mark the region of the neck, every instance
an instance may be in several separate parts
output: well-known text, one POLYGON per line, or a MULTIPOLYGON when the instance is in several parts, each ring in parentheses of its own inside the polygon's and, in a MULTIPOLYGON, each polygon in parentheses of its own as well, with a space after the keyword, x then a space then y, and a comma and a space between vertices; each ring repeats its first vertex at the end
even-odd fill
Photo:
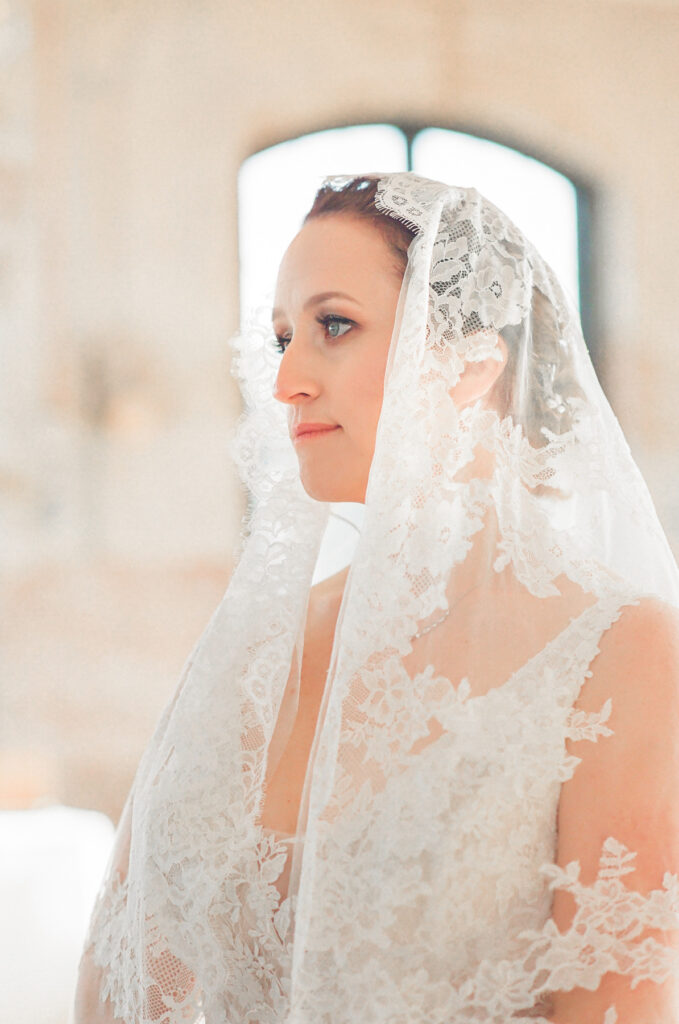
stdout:
POLYGON ((497 515, 493 504, 491 503, 484 514, 483 525, 471 538, 471 547, 462 561, 453 567, 448 586, 449 596, 454 600, 456 595, 462 595, 472 588, 482 584, 492 587, 502 574, 497 574, 493 568, 493 562, 496 556, 496 541, 499 531, 497 515))

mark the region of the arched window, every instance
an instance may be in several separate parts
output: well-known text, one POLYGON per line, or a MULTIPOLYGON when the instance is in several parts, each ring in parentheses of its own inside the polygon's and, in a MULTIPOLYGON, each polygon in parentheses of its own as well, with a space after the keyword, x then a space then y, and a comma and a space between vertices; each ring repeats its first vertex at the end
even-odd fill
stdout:
POLYGON ((585 243, 587 195, 571 178, 543 162, 500 143, 461 132, 438 127, 372 124, 328 129, 276 144, 249 157, 241 166, 238 182, 241 314, 245 317, 254 306, 272 300, 276 271, 285 248, 297 230, 324 175, 377 171, 409 170, 456 185, 473 186, 506 212, 550 263, 582 317, 584 330, 594 360, 593 320, 587 299, 590 291, 586 273, 589 263, 585 243))

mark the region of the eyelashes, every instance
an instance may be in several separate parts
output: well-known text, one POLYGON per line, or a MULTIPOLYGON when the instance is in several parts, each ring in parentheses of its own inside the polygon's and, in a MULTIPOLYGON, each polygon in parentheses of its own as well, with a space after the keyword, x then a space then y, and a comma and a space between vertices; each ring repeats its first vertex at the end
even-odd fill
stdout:
MULTIPOLYGON (((334 314, 328 314, 317 317, 315 320, 325 328, 326 335, 329 339, 334 340, 342 336, 355 325, 354 322, 344 317, 334 314), (338 327, 338 331, 333 333, 332 328, 338 327), (343 326, 345 330, 339 331, 343 326)), ((291 339, 286 336, 275 335, 272 344, 279 353, 284 353, 291 339)))

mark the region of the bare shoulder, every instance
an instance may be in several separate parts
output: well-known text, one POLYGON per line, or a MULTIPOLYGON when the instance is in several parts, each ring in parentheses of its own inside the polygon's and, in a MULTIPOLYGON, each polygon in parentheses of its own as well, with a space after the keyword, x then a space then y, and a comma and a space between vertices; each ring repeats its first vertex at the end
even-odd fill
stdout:
MULTIPOLYGON (((602 798, 606 789, 609 802, 613 786, 620 798, 620 812, 634 800, 640 805, 668 793, 666 784, 659 785, 659 780, 679 777, 679 610, 659 599, 643 597, 638 603, 624 606, 618 617, 603 634, 599 642, 599 651, 589 666, 589 672, 574 708, 585 713, 607 711, 606 724, 611 733, 595 743, 583 739, 569 742, 569 751, 583 759, 570 788, 589 787, 589 796, 602 798)), ((676 793, 671 793, 671 800, 676 803, 676 793)))
POLYGON ((614 626, 618 642, 625 642, 633 646, 655 644, 660 643, 661 647, 678 650, 679 636, 679 609, 659 598, 643 596, 637 603, 624 606, 618 619, 614 626))
MULTIPOLYGON (((578 861, 579 885, 598 888, 597 896, 605 900, 606 913, 581 917, 598 937, 588 947, 588 953, 600 943, 614 964, 624 943, 625 959, 635 966, 624 974, 611 967, 596 989, 577 988, 557 994, 552 1019, 585 1022, 602 1021, 613 1004, 623 1022, 673 1020, 677 996, 676 983, 670 979, 665 985, 631 982, 643 962, 645 971, 657 956, 671 956, 670 946, 677 948, 677 932, 672 930, 674 917, 666 912, 662 890, 679 868, 679 610, 659 599, 643 597, 635 604, 625 605, 601 637, 576 706, 592 713, 606 708, 602 729, 587 737, 566 742, 569 754, 574 755, 573 774, 562 784, 558 805, 556 862, 562 867, 578 861), (610 856, 603 860, 606 849, 625 862, 624 881, 610 876, 610 856)), ((577 905, 572 892, 560 888, 554 893, 552 918, 562 934, 572 927, 577 905)))
POLYGON ((672 606, 656 598, 641 598, 637 604, 624 606, 615 622, 604 633, 575 707, 579 711, 600 713, 605 708, 605 730, 595 737, 567 740, 567 751, 578 759, 573 775, 562 787, 559 808, 559 862, 580 859, 587 883, 596 876, 603 841, 610 835, 638 854, 637 867, 632 880, 633 887, 660 886, 666 866, 679 864, 679 648, 679 612, 672 606))
POLYGON ((635 604, 625 605, 617 618, 604 633, 599 642, 599 649, 590 666, 591 675, 582 690, 578 703, 584 710, 590 710, 593 705, 600 706, 602 698, 614 697, 620 713, 626 710, 630 715, 641 709, 660 715, 679 704, 679 609, 656 597, 643 597, 635 604))

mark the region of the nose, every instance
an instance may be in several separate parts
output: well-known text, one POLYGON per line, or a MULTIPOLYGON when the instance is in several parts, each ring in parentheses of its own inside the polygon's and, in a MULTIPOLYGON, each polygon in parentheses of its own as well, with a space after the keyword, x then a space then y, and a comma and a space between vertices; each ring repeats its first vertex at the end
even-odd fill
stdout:
POLYGON ((320 389, 320 384, 317 374, 313 372, 313 363, 309 349, 303 345, 301 336, 289 341, 281 358, 272 397, 286 404, 295 405, 318 396, 320 389))

